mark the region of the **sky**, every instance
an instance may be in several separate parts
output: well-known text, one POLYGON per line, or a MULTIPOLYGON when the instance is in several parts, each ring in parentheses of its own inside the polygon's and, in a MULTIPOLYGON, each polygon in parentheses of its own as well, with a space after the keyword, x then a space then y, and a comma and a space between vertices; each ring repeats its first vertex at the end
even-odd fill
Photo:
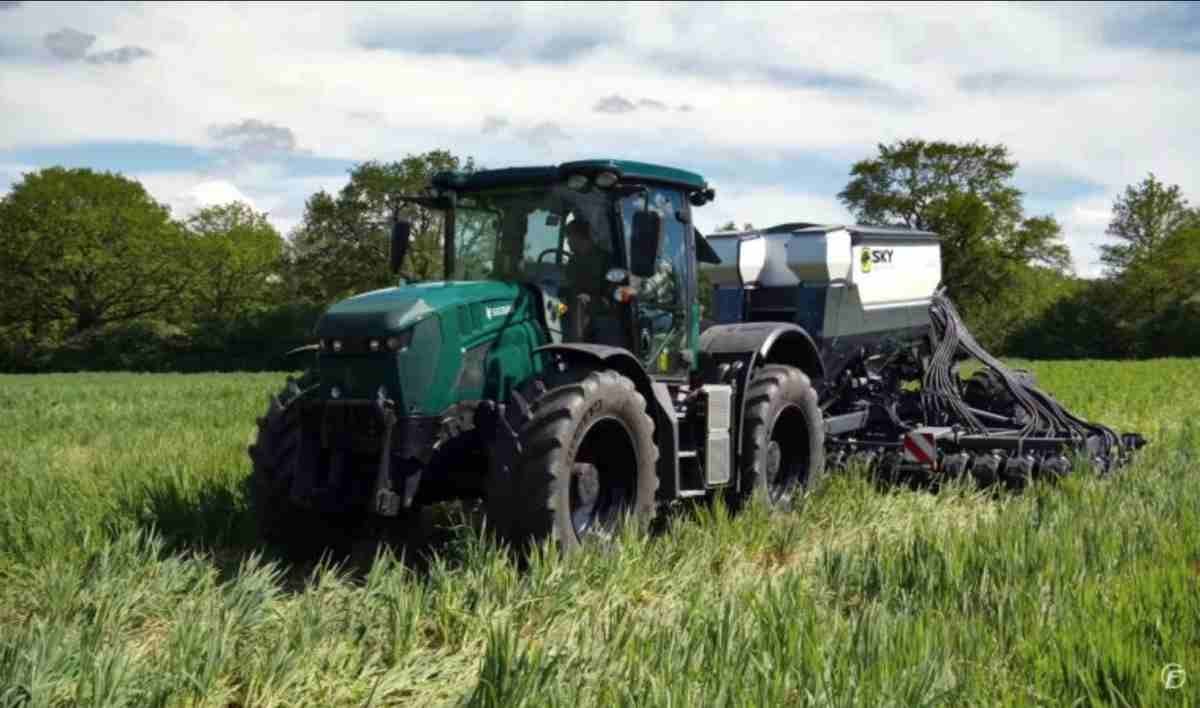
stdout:
POLYGON ((695 214, 702 231, 733 220, 763 226, 787 221, 852 222, 837 198, 855 161, 875 156, 879 145, 908 137, 1007 144, 1029 215, 1052 214, 1062 223, 1078 275, 1099 275, 1098 253, 1115 195, 1151 172, 1200 202, 1200 3, 847 4, 601 3, 305 3, 65 3, 0 1, 0 194, 30 171, 55 164, 114 171, 136 178, 180 218, 202 206, 240 199, 263 211, 284 234, 300 221, 306 198, 319 189, 338 190, 354 164, 445 148, 487 167, 552 163, 596 157, 656 162, 700 172, 716 188, 718 199, 695 214))

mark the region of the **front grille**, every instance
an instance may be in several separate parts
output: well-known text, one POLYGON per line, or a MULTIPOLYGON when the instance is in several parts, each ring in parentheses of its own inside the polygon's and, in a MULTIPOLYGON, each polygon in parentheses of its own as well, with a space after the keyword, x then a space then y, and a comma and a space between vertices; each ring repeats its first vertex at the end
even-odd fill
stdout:
MULTIPOLYGON (((342 450, 361 455, 379 455, 383 448, 385 425, 381 414, 374 400, 355 399, 342 401, 318 400, 306 401, 300 411, 304 438, 324 450, 342 450)), ((394 458, 426 460, 433 450, 441 424, 441 416, 397 416, 392 432, 391 453, 394 458)))
POLYGON ((305 410, 305 427, 318 435, 323 449, 345 449, 357 452, 376 452, 382 448, 384 425, 381 414, 374 403, 367 401, 324 401, 305 410))

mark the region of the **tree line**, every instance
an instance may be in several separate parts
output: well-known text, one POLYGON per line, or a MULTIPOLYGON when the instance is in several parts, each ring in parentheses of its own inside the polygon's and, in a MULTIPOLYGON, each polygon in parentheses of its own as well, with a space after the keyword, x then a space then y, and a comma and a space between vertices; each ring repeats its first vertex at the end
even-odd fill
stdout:
MULTIPOLYGON (((240 202, 207 207, 177 219, 136 181, 119 174, 53 166, 26 174, 0 201, 0 279, 8 290, 0 301, 0 371, 115 369, 156 370, 245 370, 286 368, 285 352, 303 344, 322 308, 348 295, 395 284, 387 256, 389 223, 398 216, 413 222, 412 244, 401 276, 409 281, 438 279, 442 270, 441 217, 398 197, 422 192, 431 174, 444 170, 475 170, 474 160, 439 149, 390 162, 368 161, 355 166, 341 191, 315 193, 307 200, 300 224, 285 239, 263 214, 240 202)), ((1103 247, 1104 278, 1086 280, 1070 273, 1070 254, 1053 215, 1027 215, 1014 181, 1017 165, 1004 145, 905 140, 878 146, 878 155, 854 164, 839 198, 860 224, 908 226, 942 235, 944 283, 983 345, 999 353, 1032 357, 1119 357, 1200 354, 1200 305, 1190 288, 1200 270, 1200 211, 1190 206, 1179 186, 1164 184, 1151 174, 1116 197, 1109 232, 1115 243, 1103 247)))
POLYGON ((307 343, 309 332, 324 306, 354 293, 387 286, 396 282, 388 267, 388 230, 395 215, 413 221, 413 244, 402 275, 413 281, 437 278, 441 271, 440 220, 432 213, 396 199, 399 195, 419 194, 437 170, 474 170, 473 162, 440 150, 389 162, 364 161, 352 170, 348 184, 334 195, 322 190, 307 199, 301 224, 285 239, 261 212, 239 202, 206 207, 177 219, 137 181, 118 174, 55 166, 25 174, 0 201, 0 279, 8 290, 0 301, 0 371, 117 369, 202 371, 287 368, 286 351, 307 343))

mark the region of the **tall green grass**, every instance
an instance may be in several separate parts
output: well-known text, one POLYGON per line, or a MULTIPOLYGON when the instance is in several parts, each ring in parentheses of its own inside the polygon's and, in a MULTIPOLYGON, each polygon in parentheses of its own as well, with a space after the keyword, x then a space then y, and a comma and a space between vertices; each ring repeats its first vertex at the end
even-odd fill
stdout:
POLYGON ((674 511, 663 535, 626 538, 564 562, 544 547, 521 569, 483 539, 477 514, 450 508, 432 510, 405 532, 417 541, 362 545, 351 556, 297 568, 261 554, 245 506, 246 445, 279 375, 79 375, 0 378, 0 705, 701 705, 1193 705, 1200 698, 1200 361, 1164 360, 1137 363, 1033 362, 1042 384, 1083 414, 1152 438, 1133 467, 1108 480, 1077 478, 1012 496, 953 486, 938 493, 880 489, 858 472, 843 474, 785 514, 754 507, 732 519, 720 505, 674 511), (1160 672, 1170 662, 1192 673, 1184 687, 1167 692, 1160 672))

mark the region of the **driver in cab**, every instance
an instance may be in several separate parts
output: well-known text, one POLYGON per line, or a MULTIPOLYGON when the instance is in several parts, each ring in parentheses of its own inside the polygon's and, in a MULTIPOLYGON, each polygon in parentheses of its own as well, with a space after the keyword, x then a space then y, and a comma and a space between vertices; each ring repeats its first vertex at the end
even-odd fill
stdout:
POLYGON ((598 245, 587 221, 575 214, 573 219, 566 224, 564 228, 570 254, 565 265, 567 285, 572 297, 568 304, 568 316, 572 319, 582 316, 580 330, 586 340, 601 343, 620 338, 619 320, 611 309, 608 295, 611 285, 605 276, 612 264, 608 252, 598 245), (587 302, 580 302, 578 295, 586 296, 587 302))
POLYGON ((583 219, 577 217, 566 225, 565 231, 570 253, 566 266, 568 281, 575 292, 589 294, 594 300, 598 296, 602 297, 607 284, 606 275, 609 268, 609 259, 607 253, 594 243, 590 227, 583 219))

